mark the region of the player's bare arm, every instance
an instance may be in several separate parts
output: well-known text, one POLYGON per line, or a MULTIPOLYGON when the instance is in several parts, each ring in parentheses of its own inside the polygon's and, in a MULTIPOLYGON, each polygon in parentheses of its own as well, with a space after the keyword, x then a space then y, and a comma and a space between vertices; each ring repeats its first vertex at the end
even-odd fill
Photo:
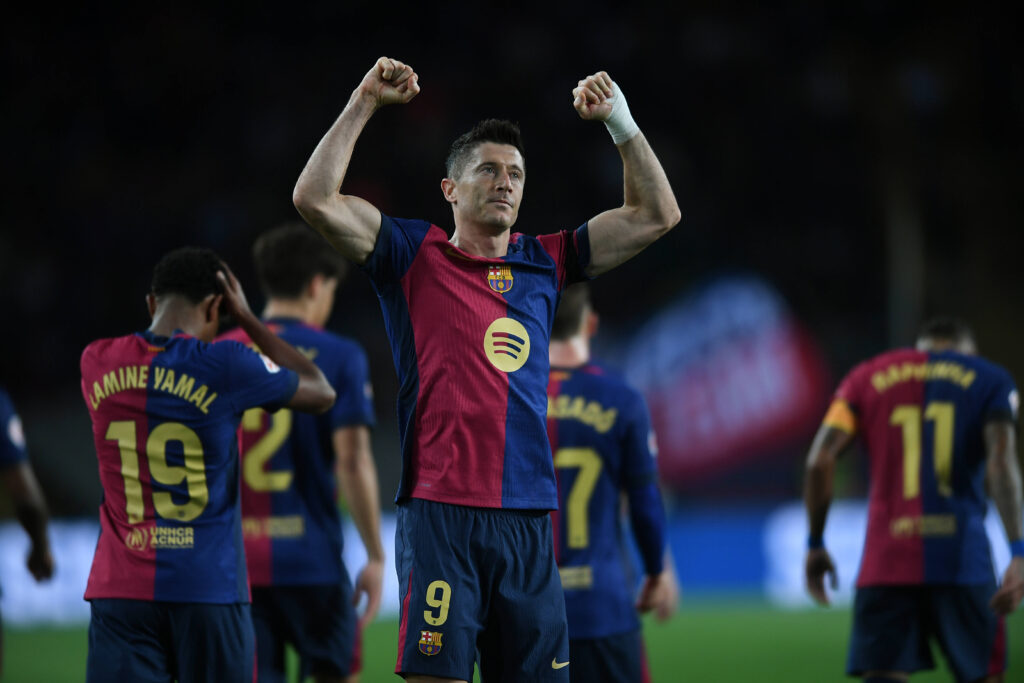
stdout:
MULTIPOLYGON (((1013 423, 1006 421, 997 421, 986 424, 984 431, 987 452, 986 479, 989 494, 995 503, 1003 524, 1009 542, 1024 540, 1023 498, 1021 473, 1017 458, 1015 431, 1013 423)), ((1008 614, 1014 611, 1024 598, 1024 557, 1015 554, 1003 577, 1002 584, 991 600, 991 607, 999 614, 1008 614)))
POLYGON ((822 425, 817 432, 808 455, 805 470, 804 498, 809 527, 809 546, 805 559, 805 576, 809 595, 820 604, 827 606, 830 602, 823 583, 827 574, 830 578, 830 585, 833 591, 838 588, 838 579, 833 561, 822 542, 828 512, 833 496, 833 485, 835 464, 838 457, 853 440, 852 434, 828 425, 822 425))
POLYGON ((606 72, 601 71, 580 81, 573 91, 573 105, 581 119, 605 122, 616 144, 623 162, 624 202, 621 207, 603 212, 589 221, 591 260, 586 272, 593 277, 628 260, 666 233, 679 222, 681 214, 667 177, 651 146, 633 121, 621 91, 606 72))
POLYGON ((409 65, 388 57, 381 57, 367 73, 352 94, 342 113, 318 144, 299 177, 293 192, 293 201, 300 215, 338 251, 357 264, 363 264, 372 252, 381 223, 381 212, 370 203, 358 197, 341 194, 341 189, 358 137, 374 112, 385 105, 410 102, 419 92, 418 76, 409 65))
POLYGON ((339 487, 367 553, 367 564, 360 570, 355 582, 353 599, 357 605, 365 593, 367 600, 366 607, 360 621, 361 628, 367 626, 374 618, 380 606, 383 576, 384 552, 380 537, 380 504, 377 472, 371 451, 369 429, 364 425, 340 428, 334 432, 333 440, 337 461, 337 472, 339 487))
POLYGON ((262 353, 279 365, 294 371, 299 375, 299 385, 287 406, 304 412, 323 413, 333 405, 336 395, 334 389, 317 366, 289 344, 268 330, 250 308, 241 285, 228 266, 222 263, 222 269, 216 273, 222 289, 223 304, 262 353))
POLYGON ((44 496, 32 469, 26 461, 3 470, 3 484, 14 503, 16 517, 28 535, 31 543, 25 565, 36 581, 43 581, 52 577, 54 570, 54 562, 47 534, 48 511, 44 496))

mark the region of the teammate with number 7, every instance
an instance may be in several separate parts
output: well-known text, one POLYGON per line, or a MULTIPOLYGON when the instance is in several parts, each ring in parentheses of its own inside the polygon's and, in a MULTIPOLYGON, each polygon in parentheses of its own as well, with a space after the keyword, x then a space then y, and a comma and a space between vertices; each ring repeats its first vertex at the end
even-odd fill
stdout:
POLYGON ((568 680, 569 666, 564 601, 554 561, 549 511, 558 505, 555 478, 546 432, 547 350, 553 313, 563 288, 611 269, 641 251, 679 222, 679 209, 661 165, 630 114, 623 94, 604 71, 582 79, 572 91, 573 107, 583 120, 604 121, 623 163, 624 202, 571 229, 534 236, 514 232, 527 174, 520 129, 509 121, 485 120, 454 141, 440 189, 453 211, 454 234, 426 221, 391 218, 362 198, 340 193, 357 138, 376 110, 385 105, 410 102, 419 91, 419 77, 409 65, 382 56, 361 81, 343 111, 316 148, 296 184, 293 200, 307 222, 370 276, 380 298, 400 384, 398 407, 404 462, 398 496, 396 555, 401 601, 397 671, 409 680, 471 680, 478 650, 483 680, 568 680))
POLYGON ((319 414, 331 407, 336 394, 318 368, 298 351, 270 332, 250 310, 240 285, 225 264, 209 249, 183 248, 168 253, 155 268, 147 303, 153 324, 144 332, 92 342, 81 355, 82 390, 91 418, 104 498, 100 510, 101 529, 85 595, 91 603, 87 681, 210 681, 252 683, 255 648, 241 526, 237 429, 244 410, 258 406, 273 410, 282 406, 319 414), (263 356, 235 341, 210 344, 217 331, 222 308, 232 315, 262 351, 263 356))
POLYGON ((977 356, 971 330, 958 320, 941 318, 924 325, 915 348, 889 351, 856 366, 841 383, 808 455, 805 496, 810 528, 805 566, 808 591, 818 603, 829 604, 823 580, 827 574, 836 587, 835 568, 822 540, 831 497, 835 459, 860 434, 869 458, 870 482, 867 533, 857 585, 847 673, 873 682, 904 681, 915 671, 935 668, 928 641, 936 639, 958 681, 1000 682, 1006 666, 1007 637, 1004 616, 1015 610, 1024 596, 1024 526, 1020 469, 1015 445, 1019 400, 1013 380, 1004 369, 977 356), (986 485, 1002 520, 1013 556, 997 589, 985 526, 986 485))

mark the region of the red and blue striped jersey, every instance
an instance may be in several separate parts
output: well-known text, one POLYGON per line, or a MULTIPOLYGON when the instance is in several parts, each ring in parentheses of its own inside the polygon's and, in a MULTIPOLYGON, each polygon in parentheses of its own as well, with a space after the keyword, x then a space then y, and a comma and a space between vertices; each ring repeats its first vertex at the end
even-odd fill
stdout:
POLYGON ((548 390, 548 430, 557 477, 559 506, 552 516, 556 556, 563 584, 570 639, 602 638, 640 628, 634 605, 635 589, 631 547, 623 531, 622 496, 627 496, 632 530, 637 541, 646 575, 661 573, 665 546, 665 515, 656 481, 655 445, 648 410, 642 395, 615 375, 593 363, 572 369, 552 368, 548 390))
MULTIPOLYGON (((322 415, 301 414, 284 407, 273 414, 256 407, 245 412, 239 432, 242 460, 242 522, 250 583, 257 586, 335 584, 343 577, 341 520, 338 507, 333 434, 337 429, 359 425, 372 426, 375 421, 366 355, 356 342, 294 319, 276 318, 265 321, 268 328, 310 358, 322 371, 338 395, 333 408, 322 415)), ((220 338, 252 344, 246 332, 237 328, 220 338)))
POLYGON ((27 461, 27 450, 21 421, 9 396, 4 389, 0 387, 0 469, 12 466, 27 461))
POLYGON ((545 424, 549 333, 560 292, 567 285, 585 278, 584 270, 590 260, 587 226, 538 237, 512 233, 505 257, 479 258, 452 245, 443 229, 421 220, 402 220, 384 216, 374 250, 363 267, 372 279, 381 303, 400 385, 397 408, 403 456, 403 470, 396 500, 412 497, 447 503, 495 508, 552 509, 558 504, 545 424))
POLYGON ((228 604, 250 600, 242 539, 237 428, 243 412, 254 405, 275 409, 290 400, 299 384, 297 375, 236 342, 209 344, 184 334, 158 338, 148 331, 123 337, 99 340, 89 345, 81 355, 82 391, 89 410, 104 496, 99 512, 101 529, 85 595, 86 599, 105 598, 228 604))
POLYGON ((951 352, 929 353, 904 348, 884 353, 855 367, 840 384, 824 423, 862 437, 869 459, 870 483, 867 532, 857 586, 942 583, 967 584, 988 582, 993 576, 991 553, 983 522, 987 509, 984 484, 986 453, 983 430, 988 421, 1017 419, 1017 390, 1007 371, 983 358, 951 352))

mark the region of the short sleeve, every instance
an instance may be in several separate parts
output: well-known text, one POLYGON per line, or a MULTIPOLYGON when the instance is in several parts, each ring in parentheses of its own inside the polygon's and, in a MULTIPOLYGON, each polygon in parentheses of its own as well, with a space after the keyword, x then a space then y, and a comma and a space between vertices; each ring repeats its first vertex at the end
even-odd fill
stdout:
POLYGON ((374 426, 375 422, 373 406, 373 394, 366 355, 362 349, 354 345, 347 352, 345 361, 339 369, 332 383, 337 395, 336 401, 331 410, 331 422, 334 429, 356 425, 374 426))
POLYGON ((252 407, 261 407, 270 412, 274 412, 289 402, 298 388, 298 375, 289 369, 279 366, 266 356, 236 341, 222 341, 211 346, 226 356, 231 402, 237 413, 252 407))
POLYGON ((835 392, 831 403, 822 423, 825 426, 832 427, 853 435, 858 432, 858 417, 862 400, 864 366, 860 365, 846 375, 835 392))
POLYGON ((589 225, 585 223, 573 231, 565 230, 552 234, 542 235, 537 238, 546 252, 556 265, 559 292, 572 284, 591 279, 586 274, 585 270, 590 262, 589 225))
POLYGON ((27 460, 27 449, 20 419, 14 408, 13 404, 6 392, 0 389, 0 428, 2 432, 0 436, 0 469, 16 465, 27 460))
POLYGON ((1011 376, 1001 369, 996 373, 991 389, 988 393, 983 411, 986 421, 1009 421, 1017 424, 1019 417, 1019 393, 1011 376))
POLYGON ((384 287, 397 283, 409 268, 432 224, 425 221, 392 218, 381 213, 382 221, 374 248, 366 262, 361 267, 378 287, 384 287))

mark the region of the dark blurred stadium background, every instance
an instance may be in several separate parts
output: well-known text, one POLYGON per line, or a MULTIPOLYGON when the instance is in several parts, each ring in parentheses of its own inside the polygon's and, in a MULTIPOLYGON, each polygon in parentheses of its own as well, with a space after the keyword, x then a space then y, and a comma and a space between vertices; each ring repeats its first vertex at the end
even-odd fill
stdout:
MULTIPOLYGON (((637 120, 665 165, 683 211, 683 221, 668 237, 592 287, 602 317, 601 356, 646 389, 658 427, 673 519, 673 542, 685 584, 714 590, 756 590, 772 568, 762 549, 770 532, 749 526, 798 498, 806 448, 835 381, 854 364, 887 346, 908 344, 922 318, 941 311, 963 316, 975 326, 982 351, 1024 381, 1021 281, 1024 66, 1019 28, 995 7, 867 1, 840 5, 788 2, 743 9, 718 3, 549 3, 542 14, 506 4, 424 3, 412 6, 366 2, 186 7, 145 5, 132 10, 24 5, 7 9, 2 24, 2 202, 0 206, 0 377, 21 410, 34 463, 56 517, 94 519, 100 494, 88 419, 78 388, 78 354, 93 338, 123 334, 148 325, 143 301, 152 265, 163 252, 186 243, 213 246, 234 266, 255 309, 263 303, 252 276, 249 248, 259 231, 296 218, 290 190, 309 153, 374 59, 383 53, 406 60, 420 73, 422 93, 411 105, 381 110, 360 139, 345 187, 394 215, 451 222, 439 189, 448 142, 483 116, 520 121, 528 153, 528 189, 517 229, 534 234, 573 226, 621 200, 620 162, 602 127, 580 122, 569 103, 578 78, 604 68, 622 85, 637 120), (707 562, 688 551, 729 540, 752 543, 762 562, 750 570, 736 569, 737 556, 707 562)), ((375 295, 366 278, 354 271, 341 289, 331 328, 361 341, 370 354, 379 422, 374 438, 385 508, 390 508, 399 468, 394 410, 395 376, 375 295)), ((855 499, 865 493, 862 464, 852 457, 843 466, 838 495, 855 499)))

